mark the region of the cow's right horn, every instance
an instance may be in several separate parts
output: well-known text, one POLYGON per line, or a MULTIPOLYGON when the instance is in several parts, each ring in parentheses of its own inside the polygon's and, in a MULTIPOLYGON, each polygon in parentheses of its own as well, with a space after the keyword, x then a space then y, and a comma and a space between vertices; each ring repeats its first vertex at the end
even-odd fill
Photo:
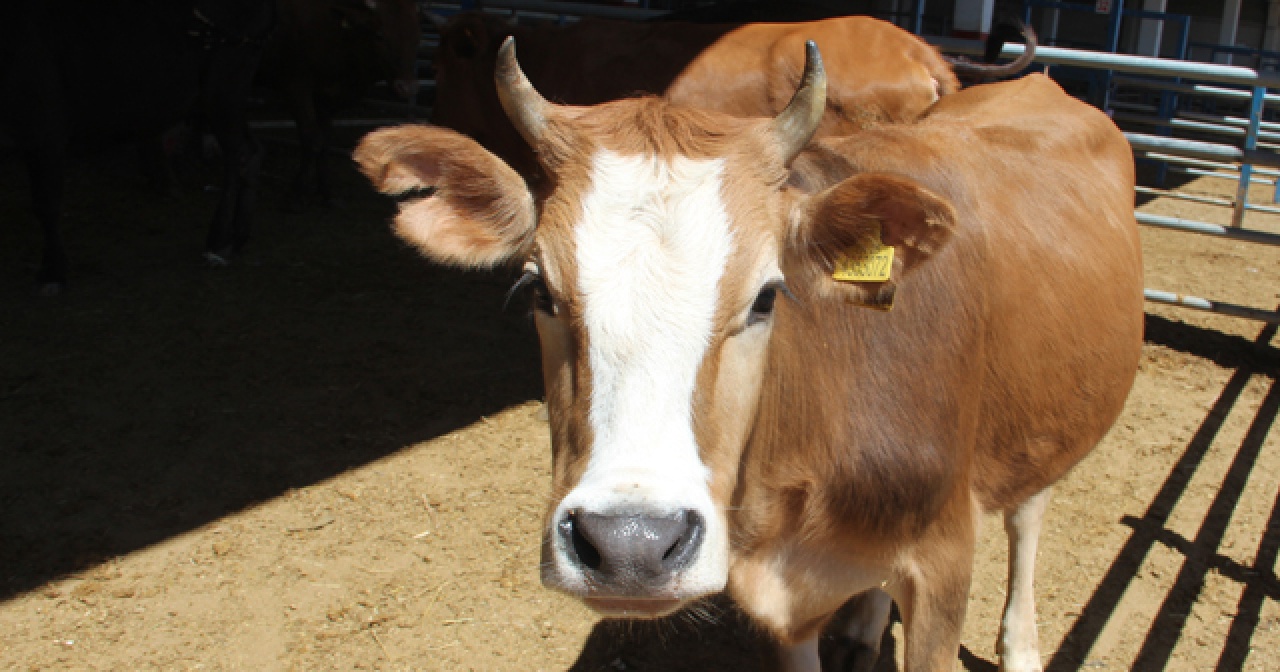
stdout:
POLYGON ((814 41, 806 41, 806 61, 800 84, 788 105, 772 122, 771 131, 778 143, 785 162, 790 163, 807 145, 816 131, 824 115, 827 83, 821 56, 814 41))
POLYGON ((505 112, 512 123, 525 140, 534 148, 538 147, 547 123, 547 119, 554 106, 543 98, 534 88, 517 63, 514 36, 508 36, 498 51, 495 70, 495 82, 499 99, 505 112))

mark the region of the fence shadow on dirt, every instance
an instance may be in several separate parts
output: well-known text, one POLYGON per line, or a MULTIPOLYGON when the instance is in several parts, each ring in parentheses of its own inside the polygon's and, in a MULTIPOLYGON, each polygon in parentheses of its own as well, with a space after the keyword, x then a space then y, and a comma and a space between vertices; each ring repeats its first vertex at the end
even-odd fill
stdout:
MULTIPOLYGON (((197 259, 213 196, 190 184, 165 201, 144 192, 127 153, 111 153, 77 163, 67 190, 67 237, 72 259, 71 287, 58 299, 34 297, 31 269, 40 251, 23 178, 12 161, 0 163, 0 335, 0 600, 34 588, 51 579, 157 543, 290 490, 316 483, 541 395, 536 339, 521 308, 501 309, 511 273, 465 274, 433 267, 393 238, 386 225, 395 205, 376 195, 346 163, 336 173, 341 208, 286 214, 280 183, 267 185, 257 218, 255 239, 248 256, 225 270, 206 269, 197 259)), ((288 157, 268 157, 267 174, 288 175, 294 165, 288 157)))
POLYGON ((1264 327, 1254 342, 1153 316, 1147 316, 1147 340, 1199 356, 1236 369, 1142 517, 1122 520, 1133 532, 1081 610, 1080 615, 1045 668, 1050 672, 1081 669, 1116 610, 1129 584, 1134 581, 1149 552, 1159 543, 1184 555, 1183 565, 1161 605, 1134 661, 1133 669, 1166 670, 1208 573, 1216 570, 1245 587, 1216 668, 1222 672, 1242 669, 1264 598, 1280 599, 1280 584, 1271 572, 1280 542, 1280 507, 1273 509, 1253 567, 1243 567, 1216 552, 1239 501, 1246 481, 1280 409, 1280 389, 1276 383, 1276 353, 1270 344, 1277 331, 1275 324, 1264 327), (1265 375, 1273 380, 1194 539, 1186 539, 1167 528, 1170 516, 1252 376, 1265 375))

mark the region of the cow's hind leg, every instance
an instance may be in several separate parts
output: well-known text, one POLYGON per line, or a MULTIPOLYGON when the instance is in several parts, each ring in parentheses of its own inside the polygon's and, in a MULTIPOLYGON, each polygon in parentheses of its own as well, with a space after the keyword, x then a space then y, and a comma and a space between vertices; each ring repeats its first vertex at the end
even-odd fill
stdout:
POLYGON ((1034 588, 1035 559, 1042 522, 1049 498, 1050 489, 1046 488, 1018 506, 1005 512, 1004 518, 1009 547, 1009 570, 1007 595, 998 644, 1001 670, 1005 672, 1041 672, 1042 667, 1038 645, 1034 588))

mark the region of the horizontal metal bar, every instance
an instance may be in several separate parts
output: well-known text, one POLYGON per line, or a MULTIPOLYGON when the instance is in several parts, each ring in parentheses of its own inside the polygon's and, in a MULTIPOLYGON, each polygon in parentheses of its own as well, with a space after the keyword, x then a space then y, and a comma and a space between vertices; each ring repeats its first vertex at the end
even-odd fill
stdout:
MULTIPOLYGON (((1280 74, 1261 73, 1246 67, 1206 63, 1044 46, 1036 46, 1034 62, 1052 65, 1065 65, 1096 69, 1107 69, 1125 73, 1178 77, 1192 77, 1219 83, 1280 88, 1280 74)), ((983 54, 984 46, 980 41, 930 36, 925 40, 945 51, 970 54, 983 54)), ((999 56, 1014 59, 1025 52, 1025 45, 1011 42, 1005 44, 999 56)))
POLYGON ((1112 101, 1110 104, 1112 110, 1122 110, 1134 112, 1143 112, 1153 114, 1159 110, 1157 106, 1134 103, 1129 103, 1121 101, 1112 101))
MULTIPOLYGON (((1252 99, 1252 92, 1243 90, 1231 89, 1200 84, 1189 84, 1120 75, 1113 77, 1115 84, 1162 90, 1206 96, 1246 101, 1252 99)), ((1280 105, 1280 94, 1272 94, 1268 93, 1264 98, 1267 105, 1280 105)))
MULTIPOLYGON (((1112 116, 1113 120, 1155 126, 1168 127, 1182 130, 1207 133, 1214 133, 1239 137, 1243 137, 1246 133, 1246 129, 1236 126, 1178 118, 1165 119, 1155 116, 1148 116, 1123 112, 1115 112, 1112 116)), ((1269 131, 1259 131, 1258 137, 1280 141, 1280 133, 1269 131)))
POLYGON ((1125 132, 1124 134, 1135 150, 1152 151, 1190 157, 1226 162, 1239 163, 1243 161, 1244 153, 1242 149, 1232 146, 1160 136, 1125 132))
MULTIPOLYGON (((1240 165, 1236 163, 1227 163, 1172 155, 1159 152, 1144 151, 1138 150, 1139 158, 1146 158, 1152 160, 1195 167, 1240 172, 1240 165)), ((1262 168, 1258 168, 1253 171, 1255 175, 1280 175, 1280 172, 1262 168)))
POLYGON ((1280 312, 1269 311, 1196 297, 1158 290, 1144 289, 1144 299, 1153 302, 1184 307, 1236 317, 1261 321, 1271 323, 1280 323, 1280 312))
MULTIPOLYGON (((1270 205, 1252 204, 1246 203, 1245 208, 1246 210, 1263 212, 1271 214, 1280 214, 1280 207, 1270 205)), ((1251 179, 1249 183, 1257 182, 1263 184, 1268 184, 1269 182, 1263 180, 1251 179)))
POLYGON ((1198 195, 1175 191, 1141 186, 1137 186, 1134 191, 1137 193, 1151 195, 1162 197, 1167 197, 1220 206, 1230 206, 1234 205, 1233 200, 1198 195))
POLYGON ((1152 126, 1159 126, 1194 132, 1219 134, 1237 137, 1244 137, 1245 129, 1229 126, 1175 118, 1169 119, 1117 111, 1112 114, 1113 121, 1126 122, 1152 126))
POLYGON ((1151 151, 1225 162, 1244 163, 1274 167, 1280 167, 1280 155, 1274 152, 1259 150, 1243 150, 1233 146, 1154 135, 1124 132, 1134 150, 1151 151))
MULTIPOLYGON (((1246 128, 1251 121, 1247 118, 1231 116, 1222 116, 1191 112, 1179 112, 1178 115, 1183 118, 1199 121, 1202 121, 1246 128)), ((1259 121, 1259 126, 1262 130, 1280 131, 1280 123, 1263 121, 1259 121)))
POLYGON ((1193 220, 1165 216, 1142 212, 1136 212, 1135 217, 1138 223, 1142 225, 1213 236, 1253 243, 1280 246, 1280 235, 1248 229, 1229 227, 1193 220))
MULTIPOLYGON (((1225 179, 1238 181, 1240 178, 1240 174, 1225 173, 1185 166, 1171 165, 1168 169, 1175 172, 1183 173, 1193 175, 1225 179)), ((1275 185, 1275 180, 1258 177, 1256 171, 1250 179, 1250 184, 1275 185)))

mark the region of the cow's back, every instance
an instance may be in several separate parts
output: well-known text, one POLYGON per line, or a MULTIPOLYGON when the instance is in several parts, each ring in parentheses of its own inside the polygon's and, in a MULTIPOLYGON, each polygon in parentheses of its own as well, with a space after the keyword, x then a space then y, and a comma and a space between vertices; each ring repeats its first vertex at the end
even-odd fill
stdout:
POLYGON ((775 116, 787 105, 803 71, 806 39, 817 41, 829 74, 828 107, 818 135, 832 136, 884 122, 913 121, 941 95, 955 91, 959 84, 948 63, 929 44, 890 23, 867 17, 846 17, 798 24, 704 24, 673 22, 640 23, 591 18, 565 27, 509 26, 495 15, 460 13, 442 32, 441 49, 437 56, 437 96, 433 122, 469 135, 528 176, 538 171, 533 154, 504 115, 492 83, 497 48, 508 34, 515 37, 521 66, 535 88, 551 102, 590 105, 646 93, 663 95, 673 102, 743 117, 775 116))
POLYGON ((671 101, 740 116, 774 116, 784 109, 800 80, 804 63, 805 41, 813 40, 821 51, 828 76, 828 108, 818 136, 838 135, 879 122, 913 121, 941 96, 959 90, 955 75, 936 49, 909 33, 883 21, 862 16, 835 18, 799 24, 777 23, 747 24, 728 32, 691 62, 665 92, 671 101))
POLYGON ((1137 370, 1143 327, 1141 250, 1133 210, 1133 161, 1124 137, 1102 113, 1067 96, 1049 79, 1035 75, 1015 81, 972 88, 941 100, 919 124, 862 133, 831 145, 859 171, 883 171, 908 175, 949 199, 958 211, 958 229, 952 242, 901 286, 899 304, 922 318, 880 323, 915 339, 917 329, 941 341, 954 334, 973 334, 961 347, 980 365, 968 372, 981 377, 971 474, 978 499, 987 510, 1008 508, 1053 482, 1097 444, 1119 414, 1137 370))

